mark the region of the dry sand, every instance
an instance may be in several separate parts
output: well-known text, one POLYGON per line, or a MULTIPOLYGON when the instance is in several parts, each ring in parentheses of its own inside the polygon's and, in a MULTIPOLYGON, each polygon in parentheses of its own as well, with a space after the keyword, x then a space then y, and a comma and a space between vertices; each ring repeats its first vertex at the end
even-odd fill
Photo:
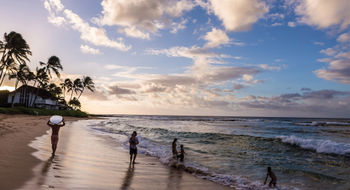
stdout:
POLYGON ((131 189, 144 190, 171 189, 183 190, 232 189, 206 180, 197 178, 188 173, 178 169, 171 168, 160 163, 158 159, 151 157, 142 155, 138 155, 136 165, 129 165, 129 154, 119 144, 109 139, 94 134, 85 127, 91 121, 85 121, 67 122, 67 125, 61 129, 59 142, 57 152, 55 157, 50 157, 51 150, 50 139, 50 134, 46 132, 48 128, 45 123, 49 117, 13 116, 2 116, 1 125, 6 125, 9 130, 0 139, 0 190, 15 189, 35 190, 46 189, 89 189, 94 190, 99 189, 103 190, 114 189, 131 189), (36 136, 40 136, 31 143, 32 148, 26 145, 36 136), (34 128, 30 130, 24 130, 19 126, 34 128))

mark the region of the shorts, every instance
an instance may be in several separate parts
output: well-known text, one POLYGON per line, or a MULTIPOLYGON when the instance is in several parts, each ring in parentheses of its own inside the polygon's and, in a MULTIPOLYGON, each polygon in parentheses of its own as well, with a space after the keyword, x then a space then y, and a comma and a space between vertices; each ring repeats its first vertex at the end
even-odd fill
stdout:
POLYGON ((130 148, 130 155, 135 154, 137 154, 137 148, 130 148))
POLYGON ((51 141, 52 145, 57 145, 58 143, 59 138, 58 135, 52 135, 51 137, 51 141))

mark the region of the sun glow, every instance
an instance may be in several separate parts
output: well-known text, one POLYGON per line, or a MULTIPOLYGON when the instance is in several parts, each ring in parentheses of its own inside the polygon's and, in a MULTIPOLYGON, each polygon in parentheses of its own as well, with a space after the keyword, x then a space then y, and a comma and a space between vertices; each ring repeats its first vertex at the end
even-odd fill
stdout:
POLYGON ((14 87, 10 86, 2 86, 1 85, 0 90, 6 90, 13 91, 16 89, 14 87))

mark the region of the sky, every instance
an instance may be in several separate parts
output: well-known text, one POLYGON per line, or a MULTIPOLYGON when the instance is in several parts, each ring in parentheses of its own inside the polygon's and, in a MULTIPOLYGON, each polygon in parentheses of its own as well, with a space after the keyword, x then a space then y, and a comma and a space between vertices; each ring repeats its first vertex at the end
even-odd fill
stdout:
MULTIPOLYGON (((30 46, 33 53, 28 64, 34 70, 40 61, 45 62, 50 56, 55 55, 59 57, 64 68, 61 79, 89 76, 94 80, 96 88, 95 93, 85 92, 81 98, 82 110, 96 114, 200 115, 255 116, 288 117, 350 117, 350 2, 345 0, 181 0, 12 0, 0 0, 0 10, 3 14, 0 24, 0 33, 14 31, 21 33, 30 46)), ((13 86, 14 81, 6 81, 6 86, 13 86)))

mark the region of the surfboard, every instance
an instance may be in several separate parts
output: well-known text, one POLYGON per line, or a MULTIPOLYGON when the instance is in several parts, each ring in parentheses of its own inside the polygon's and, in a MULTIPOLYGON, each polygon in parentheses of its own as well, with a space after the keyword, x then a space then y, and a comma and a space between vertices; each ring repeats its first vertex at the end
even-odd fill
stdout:
POLYGON ((56 125, 61 123, 63 119, 63 117, 58 115, 55 115, 51 116, 49 121, 53 124, 57 124, 56 125))

